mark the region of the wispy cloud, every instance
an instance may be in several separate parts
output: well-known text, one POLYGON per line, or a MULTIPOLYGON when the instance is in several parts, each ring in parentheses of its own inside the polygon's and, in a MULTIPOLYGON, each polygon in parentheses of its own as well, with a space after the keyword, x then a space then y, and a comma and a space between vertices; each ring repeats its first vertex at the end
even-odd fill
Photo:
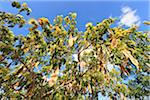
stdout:
POLYGON ((136 10, 132 10, 130 7, 126 6, 121 9, 122 15, 120 16, 120 20, 119 24, 122 25, 124 25, 130 27, 134 24, 138 26, 140 25, 141 21, 140 22, 140 17, 136 14, 136 10))

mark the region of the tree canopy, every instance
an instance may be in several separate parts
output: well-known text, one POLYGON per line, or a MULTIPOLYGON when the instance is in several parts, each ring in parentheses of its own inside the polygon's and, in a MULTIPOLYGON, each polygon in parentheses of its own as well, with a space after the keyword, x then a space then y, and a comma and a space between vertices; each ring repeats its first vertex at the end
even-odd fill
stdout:
MULTIPOLYGON (((7 99, 24 99, 47 100, 51 99, 58 100, 64 99, 66 100, 71 99, 75 100, 90 99, 94 99, 98 98, 98 93, 100 93, 104 96, 106 96, 114 100, 119 99, 125 100, 125 98, 143 98, 150 95, 149 79, 150 79, 149 73, 150 71, 150 38, 149 32, 145 31, 139 31, 137 26, 133 25, 132 27, 126 28, 122 26, 118 26, 112 27, 111 25, 118 19, 114 18, 103 19, 105 20, 99 22, 95 25, 88 23, 85 25, 86 31, 79 31, 76 26, 77 22, 76 21, 77 14, 73 12, 64 17, 60 15, 55 18, 53 22, 50 22, 48 18, 43 17, 38 19, 31 18, 27 20, 24 17, 22 13, 26 13, 27 17, 32 11, 25 2, 21 4, 16 1, 12 1, 12 6, 19 10, 15 14, 8 12, 0 11, 0 98, 7 99), (15 26, 16 27, 25 29, 28 25, 30 27, 28 33, 25 35, 15 35, 13 30, 15 26)), ((145 24, 149 25, 150 22, 146 21, 145 24)))

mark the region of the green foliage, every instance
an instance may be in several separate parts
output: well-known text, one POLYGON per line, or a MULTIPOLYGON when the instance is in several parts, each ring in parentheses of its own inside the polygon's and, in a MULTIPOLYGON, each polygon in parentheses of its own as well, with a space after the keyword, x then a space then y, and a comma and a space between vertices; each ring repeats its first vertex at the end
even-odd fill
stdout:
POLYGON ((37 19, 31 18, 27 22, 21 14, 21 12, 26 12, 29 16, 31 10, 26 3, 20 4, 19 2, 13 1, 12 6, 18 9, 18 13, 14 14, 6 12, 0 12, 0 98, 23 99, 57 99, 77 99, 81 100, 85 98, 93 99, 98 98, 98 93, 100 92, 105 95, 113 99, 118 98, 124 98, 129 97, 134 98, 141 98, 149 95, 149 76, 150 58, 149 54, 150 50, 150 41, 148 36, 149 32, 138 31, 138 29, 135 25, 129 28, 117 27, 111 27, 111 25, 117 20, 113 18, 106 19, 94 26, 92 23, 86 23, 86 30, 83 32, 78 31, 76 24, 77 24, 76 20, 77 14, 75 13, 69 13, 69 15, 64 17, 61 15, 56 17, 52 23, 46 18, 41 18, 37 19), (23 35, 16 36, 12 30, 17 24, 20 28, 26 28, 25 25, 31 25, 28 32, 26 36, 21 36, 23 35), (124 81, 126 78, 136 76, 130 80, 126 84, 124 81), (73 59, 73 54, 77 55, 77 60, 73 59), (114 67, 111 70, 109 67, 110 65, 114 67))

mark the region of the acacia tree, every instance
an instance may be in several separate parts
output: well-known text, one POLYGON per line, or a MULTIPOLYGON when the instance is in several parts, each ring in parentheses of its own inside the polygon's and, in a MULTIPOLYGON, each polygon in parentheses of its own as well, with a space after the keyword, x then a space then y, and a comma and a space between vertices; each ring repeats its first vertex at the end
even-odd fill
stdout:
MULTIPOLYGON (((18 9, 18 13, 14 14, 8 12, 0 11, 0 98, 6 99, 10 99, 14 98, 19 99, 47 99, 45 100, 54 99, 94 99, 98 98, 98 93, 100 93, 105 96, 105 95, 113 99, 125 99, 126 97, 131 98, 142 98, 149 95, 149 79, 150 55, 149 57, 150 48, 149 44, 150 40, 147 32, 139 31, 137 26, 133 26, 129 28, 125 28, 121 26, 109 27, 114 23, 116 19, 112 18, 106 19, 96 25, 92 25, 92 23, 86 23, 86 30, 83 32, 78 31, 76 24, 76 13, 71 13, 67 16, 57 16, 52 23, 46 18, 33 19, 25 20, 21 13, 25 12, 28 16, 30 14, 31 10, 26 3, 20 4, 19 2, 13 1, 12 6, 18 9), (26 25, 30 25, 29 31, 26 36, 21 35, 17 36, 12 30, 16 25, 19 28, 26 28, 25 24, 26 25), (129 78, 127 83, 123 81, 130 76, 134 76, 130 81, 129 78)), ((145 24, 149 24, 149 22, 145 22, 145 24)))

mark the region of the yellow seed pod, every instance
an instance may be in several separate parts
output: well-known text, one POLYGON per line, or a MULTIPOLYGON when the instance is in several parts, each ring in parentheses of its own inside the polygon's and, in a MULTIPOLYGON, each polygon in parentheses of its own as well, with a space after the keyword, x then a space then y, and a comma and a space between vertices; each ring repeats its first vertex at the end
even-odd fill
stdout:
POLYGON ((31 25, 36 24, 37 24, 37 22, 34 18, 30 18, 32 19, 29 19, 28 24, 33 24, 31 25))
POLYGON ((63 31, 63 34, 66 35, 67 33, 67 31, 63 31))
POLYGON ((61 17, 63 16, 58 16, 55 18, 59 20, 59 23, 62 23, 63 18, 61 17))
POLYGON ((39 18, 38 21, 40 25, 47 24, 49 23, 49 20, 47 18, 43 17, 44 18, 39 18))
POLYGON ((58 27, 60 26, 55 26, 55 29, 56 33, 60 33, 61 31, 62 30, 58 27))
POLYGON ((55 44, 52 46, 55 48, 57 48, 57 45, 55 44))
POLYGON ((64 19, 66 23, 66 24, 70 24, 70 19, 67 15, 64 19))
POLYGON ((64 42, 63 39, 59 39, 60 41, 59 40, 59 45, 63 45, 64 42))
POLYGON ((144 21, 143 23, 146 25, 150 25, 150 21, 144 21))
POLYGON ((21 20, 21 24, 25 24, 27 22, 25 20, 21 20))
POLYGON ((40 18, 44 21, 42 22, 48 23, 50 21, 46 18, 40 18))
POLYGON ((88 36, 88 31, 85 31, 84 34, 86 36, 88 36))
POLYGON ((94 25, 93 30, 97 30, 97 27, 95 26, 94 25))
POLYGON ((101 28, 102 24, 103 23, 98 23, 97 26, 99 28, 101 28))
POLYGON ((23 3, 22 6, 22 7, 27 8, 27 6, 28 8, 27 3, 23 3))
POLYGON ((88 27, 92 27, 92 23, 90 22, 86 24, 86 29, 88 27))
POLYGON ((71 16, 74 20, 77 16, 77 14, 76 13, 72 13, 71 16))
POLYGON ((11 76, 7 75, 5 77, 4 75, 4 80, 9 80, 11 78, 9 77, 11 76))

